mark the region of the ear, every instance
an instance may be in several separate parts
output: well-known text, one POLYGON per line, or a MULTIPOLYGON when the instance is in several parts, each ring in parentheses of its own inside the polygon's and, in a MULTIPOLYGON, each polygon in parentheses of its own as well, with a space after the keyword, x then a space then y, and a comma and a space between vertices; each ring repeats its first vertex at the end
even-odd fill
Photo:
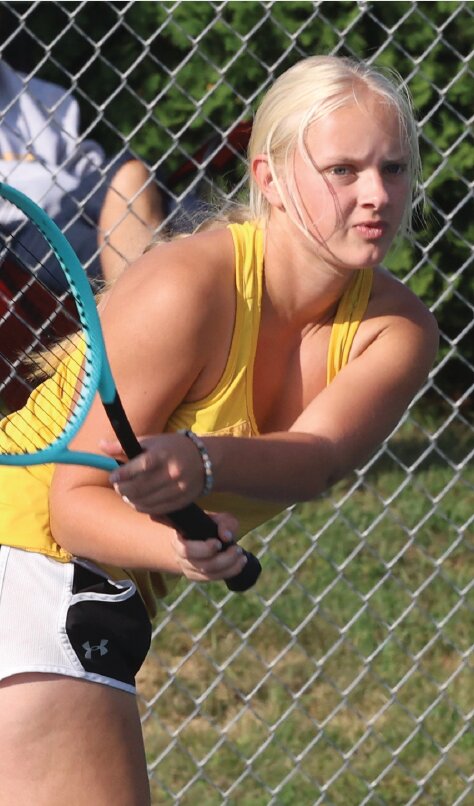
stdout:
POLYGON ((268 156, 264 154, 260 154, 253 158, 251 168, 253 177, 260 190, 270 205, 284 210, 284 204, 270 168, 268 160, 268 156))

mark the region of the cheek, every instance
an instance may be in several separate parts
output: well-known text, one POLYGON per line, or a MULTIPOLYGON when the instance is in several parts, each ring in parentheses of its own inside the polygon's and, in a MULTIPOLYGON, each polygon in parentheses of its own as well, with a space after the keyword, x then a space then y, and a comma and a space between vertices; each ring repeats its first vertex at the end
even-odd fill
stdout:
POLYGON ((340 215, 341 210, 346 206, 346 202, 340 198, 340 194, 335 191, 311 166, 305 166, 299 177, 295 177, 295 195, 300 207, 302 216, 309 225, 312 223, 317 226, 333 228, 340 215))
POLYGON ((387 187, 392 199, 398 203, 403 203, 407 201, 410 194, 410 192, 412 181, 408 171, 405 172, 397 176, 389 177, 387 181, 387 187))
POLYGON ((397 212, 399 219, 401 220, 410 200, 410 185, 408 181, 406 182, 401 182, 398 186, 393 188, 391 195, 391 201, 393 209, 397 212))
POLYGON ((399 204, 404 207, 408 204, 410 198, 410 194, 411 184, 408 178, 403 182, 398 190, 398 194, 399 204))

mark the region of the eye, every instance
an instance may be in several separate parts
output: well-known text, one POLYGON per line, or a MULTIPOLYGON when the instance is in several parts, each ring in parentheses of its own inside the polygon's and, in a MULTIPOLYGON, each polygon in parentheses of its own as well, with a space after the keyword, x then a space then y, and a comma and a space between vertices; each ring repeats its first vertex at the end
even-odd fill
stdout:
POLYGON ((334 176, 341 177, 348 176, 350 173, 350 168, 347 166, 341 165, 337 165, 339 166, 334 166, 329 169, 329 173, 334 176))
POLYGON ((407 168, 406 163, 392 162, 394 163, 387 163, 384 167, 385 172, 391 175, 396 176, 401 175, 406 172, 407 168))

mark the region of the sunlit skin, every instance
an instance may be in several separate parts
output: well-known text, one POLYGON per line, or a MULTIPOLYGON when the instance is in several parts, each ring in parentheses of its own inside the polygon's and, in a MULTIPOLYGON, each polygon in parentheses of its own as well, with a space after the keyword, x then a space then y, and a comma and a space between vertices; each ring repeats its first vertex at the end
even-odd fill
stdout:
POLYGON ((395 111, 387 106, 376 96, 364 93, 351 105, 339 109, 311 126, 306 135, 307 154, 296 151, 293 164, 296 201, 300 216, 291 199, 286 196, 284 203, 293 219, 304 225, 317 243, 316 251, 322 261, 337 268, 362 268, 378 265, 384 258, 400 225, 407 202, 410 184, 407 145, 400 138, 399 122, 395 111))
MULTIPOLYGON (((274 177, 267 154, 255 154, 249 170, 268 204, 261 297, 250 301, 260 306, 255 351, 246 374, 249 410, 257 426, 255 435, 238 438, 219 433, 201 433, 214 469, 214 491, 281 504, 313 500, 366 461, 391 433, 426 378, 437 353, 437 325, 422 301, 381 266, 409 201, 408 146, 400 140, 398 116, 376 96, 358 90, 355 101, 311 126, 306 135, 310 162, 300 153, 294 154, 294 172, 274 177), (350 348, 349 359, 331 383, 327 383, 327 360, 333 322, 342 295, 358 270, 374 266, 370 298, 350 348)), ((177 574, 199 583, 230 578, 243 570, 245 559, 234 544, 223 553, 216 538, 185 542, 163 517, 197 499, 203 488, 203 462, 192 441, 179 433, 165 433, 170 416, 186 402, 201 401, 203 410, 227 369, 233 345, 237 299, 235 253, 231 232, 225 226, 163 244, 146 253, 117 280, 101 307, 101 319, 112 368, 127 414, 146 451, 120 467, 112 477, 94 467, 57 465, 49 494, 49 516, 53 538, 71 554, 104 564, 177 574)), ((144 806, 149 802, 137 711, 129 694, 83 681, 68 680, 40 687, 37 674, 0 688, 0 710, 4 724, 0 737, 1 781, 0 806, 37 801, 37 782, 41 777, 43 801, 37 806, 62 806, 65 791, 76 806, 109 806, 144 806), (90 771, 86 786, 73 778, 76 769, 90 771), (62 762, 51 766, 43 761, 52 758, 62 762), (50 778, 44 786, 45 767, 50 778)), ((124 458, 101 404, 95 401, 71 448, 124 458)), ((219 515, 219 535, 239 536, 238 505, 219 515)))
MULTIPOLYGON (((379 266, 396 234, 410 196, 409 148, 401 139, 398 113, 375 93, 359 90, 357 99, 311 125, 307 133, 309 164, 303 153, 295 153, 292 174, 275 177, 267 154, 257 154, 249 167, 270 208, 265 228, 264 272, 259 329, 253 368, 252 407, 260 438, 242 439, 214 435, 204 438, 214 466, 215 491, 285 502, 313 499, 363 461, 392 430, 432 365, 437 345, 436 326, 429 313, 410 291, 379 266), (368 308, 353 343, 349 365, 326 387, 326 363, 331 327, 340 298, 357 270, 368 267, 376 269, 368 308), (297 188, 295 206, 288 191, 297 188)), ((223 560, 214 541, 209 562, 203 563, 203 545, 180 543, 173 534, 156 542, 157 524, 139 518, 141 512, 157 515, 177 509, 196 499, 202 488, 202 465, 192 443, 180 434, 161 434, 179 403, 207 399, 226 369, 232 337, 235 309, 234 252, 229 232, 222 228, 173 242, 146 254, 114 287, 101 316, 114 372, 135 429, 139 435, 157 435, 146 440, 147 451, 114 473, 115 496, 101 473, 87 468, 61 467, 56 470, 50 496, 52 530, 69 550, 99 561, 184 573, 191 579, 222 578, 223 560), (103 500, 104 519, 100 527, 77 520, 83 499, 103 500), (125 324, 121 312, 131 299, 125 324), (105 526, 114 539, 103 539, 105 526)), ((111 434, 100 407, 94 407, 74 443, 77 449, 101 449, 122 459, 120 447, 111 434)), ((226 562, 240 563, 231 550, 223 555, 226 562)), ((224 569, 230 575, 237 565, 224 569)))

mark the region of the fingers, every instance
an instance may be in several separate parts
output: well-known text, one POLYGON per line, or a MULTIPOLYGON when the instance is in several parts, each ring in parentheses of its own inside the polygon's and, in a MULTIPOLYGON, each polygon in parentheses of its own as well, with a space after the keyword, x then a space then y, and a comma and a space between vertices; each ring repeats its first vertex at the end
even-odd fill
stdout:
MULTIPOLYGON (((202 465, 199 455, 190 441, 181 435, 162 435, 158 437, 141 438, 140 442, 145 451, 112 473, 110 479, 116 492, 125 503, 140 513, 147 514, 153 519, 166 518, 166 514, 183 508, 197 497, 202 490, 202 465), (182 468, 187 468, 188 482, 184 484, 182 468)), ((217 513, 211 515, 217 525, 219 540, 203 533, 199 540, 187 540, 173 531, 172 544, 180 571, 189 579, 196 581, 212 581, 232 578, 241 572, 247 561, 246 553, 234 543, 239 527, 238 520, 228 513, 217 513)), ((115 440, 103 440, 100 445, 104 452, 115 457, 122 454, 120 444, 115 440)))
MULTIPOLYGON (((123 484, 135 481, 145 472, 154 472, 162 463, 165 458, 159 451, 144 451, 134 458, 129 460, 110 475, 113 482, 123 484)), ((101 440, 100 447, 104 452, 114 457, 123 456, 123 450, 118 442, 101 440)))
POLYGON ((148 448, 153 448, 157 440, 152 437, 140 437, 138 441, 143 452, 131 459, 125 454, 120 442, 116 439, 101 439, 99 442, 99 447, 102 452, 107 455, 118 460, 123 464, 111 474, 111 480, 116 483, 123 483, 136 480, 145 472, 154 472, 169 456, 163 451, 158 451, 148 450, 148 448))
MULTIPOLYGON (((203 488, 203 471, 201 459, 193 444, 182 435, 170 434, 156 437, 141 438, 140 443, 145 450, 141 454, 114 471, 109 478, 116 491, 131 503, 137 511, 157 515, 180 509, 198 498, 203 488)), ((104 451, 116 457, 119 446, 117 441, 101 441, 101 447, 104 451)))
POLYGON ((188 541, 176 534, 173 544, 182 573, 189 579, 195 581, 214 581, 231 578, 238 575, 246 564, 247 559, 241 548, 236 545, 232 545, 226 551, 222 551, 222 544, 216 538, 203 541, 188 541))
POLYGON ((235 542, 239 529, 239 524, 237 519, 229 513, 224 512, 220 513, 208 513, 217 524, 218 528, 218 534, 221 541, 226 545, 235 542))

